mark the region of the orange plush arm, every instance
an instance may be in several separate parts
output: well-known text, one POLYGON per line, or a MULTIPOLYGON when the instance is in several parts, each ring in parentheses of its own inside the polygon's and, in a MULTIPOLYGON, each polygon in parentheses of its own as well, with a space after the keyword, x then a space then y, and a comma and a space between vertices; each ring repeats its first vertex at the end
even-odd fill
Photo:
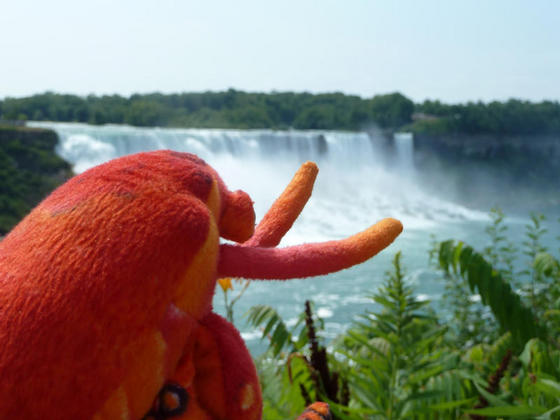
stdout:
POLYGON ((318 173, 318 169, 315 163, 311 162, 305 162, 296 173, 279 198, 274 202, 257 227, 254 234, 244 245, 254 247, 274 247, 278 245, 285 234, 291 227, 305 206, 311 195, 315 179, 318 173))
POLYGON ((241 277, 255 279, 284 279, 323 275, 356 265, 367 260, 389 245, 402 231, 402 224, 397 220, 388 218, 381 221, 362 232, 343 240, 301 245, 278 249, 274 248, 248 247, 225 244, 220 245, 220 257, 218 267, 218 274, 222 277, 241 277))

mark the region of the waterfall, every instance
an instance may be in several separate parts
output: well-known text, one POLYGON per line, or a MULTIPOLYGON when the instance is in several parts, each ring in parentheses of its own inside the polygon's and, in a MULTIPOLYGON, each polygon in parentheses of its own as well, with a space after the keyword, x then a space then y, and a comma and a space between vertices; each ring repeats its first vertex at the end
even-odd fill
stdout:
POLYGON ((393 139, 396 151, 396 155, 397 165, 400 171, 410 175, 414 172, 414 163, 413 159, 414 145, 414 138, 412 133, 401 132, 403 133, 394 133, 393 139))
POLYGON ((313 197, 293 232, 287 235, 286 242, 320 240, 342 237, 367 227, 373 222, 387 216, 400 218, 408 229, 428 229, 436 224, 439 219, 448 220, 480 218, 480 214, 436 197, 423 194, 413 177, 413 157, 412 136, 407 133, 396 134, 394 139, 395 153, 389 153, 386 148, 380 146, 385 140, 372 134, 324 131, 295 131, 146 128, 116 125, 92 126, 87 124, 35 122, 29 125, 52 128, 61 138, 57 151, 65 159, 73 164, 75 172, 81 172, 91 167, 117 157, 137 152, 164 149, 195 153, 206 161, 218 171, 230 189, 243 189, 253 197, 257 216, 262 216, 302 163, 307 160, 316 161, 320 170, 313 197))

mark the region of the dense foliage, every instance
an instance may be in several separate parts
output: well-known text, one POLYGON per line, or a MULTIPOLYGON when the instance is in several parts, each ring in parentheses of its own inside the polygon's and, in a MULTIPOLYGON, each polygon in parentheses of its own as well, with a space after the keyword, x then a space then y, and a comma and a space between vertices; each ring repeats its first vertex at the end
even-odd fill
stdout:
POLYGON ((399 253, 395 255, 393 271, 387 273, 385 282, 372 297, 372 310, 367 312, 344 334, 325 347, 320 344, 320 333, 323 322, 308 303, 297 324, 290 329, 272 307, 262 306, 251 308, 248 321, 263 328, 263 338, 269 340, 269 350, 257 360, 263 388, 266 420, 293 418, 311 399, 329 401, 336 419, 454 419, 513 418, 560 419, 560 260, 540 243, 545 231, 543 216, 533 216, 526 232, 527 240, 517 247, 507 241, 502 212, 492 211, 493 222, 487 230, 491 244, 480 252, 456 240, 436 243, 432 252, 432 263, 448 286, 443 303, 455 306, 445 318, 437 315, 429 302, 416 299, 412 288, 407 285, 399 253), (523 257, 528 262, 525 269, 511 262, 523 257), (486 327, 470 324, 471 320, 483 321, 486 327))
POLYGON ((428 100, 416 106, 416 112, 425 114, 426 118, 415 122, 411 129, 420 132, 426 132, 434 134, 443 133, 463 133, 471 135, 480 134, 490 134, 499 136, 514 135, 556 135, 560 133, 560 102, 546 101, 536 103, 512 99, 506 102, 495 101, 488 103, 483 102, 450 105, 428 100))
POLYGON ((54 148, 58 142, 58 137, 53 131, 40 129, 0 127, 0 236, 5 234, 27 213, 43 198, 71 175, 70 165, 55 154, 54 148))
POLYGON ((113 123, 140 126, 164 126, 214 128, 275 128, 359 130, 374 122, 383 128, 395 128, 411 122, 414 105, 412 101, 397 93, 376 96, 370 99, 338 93, 319 94, 299 93, 248 93, 231 89, 223 92, 187 93, 166 95, 157 93, 141 95, 136 94, 127 98, 116 95, 79 97, 74 95, 62 95, 49 92, 24 98, 7 98, 0 103, 0 119, 11 120, 64 121, 97 124, 113 123))
POLYGON ((360 130, 374 124, 384 129, 396 129, 406 127, 415 131, 435 134, 448 133, 507 135, 560 134, 560 103, 549 101, 534 103, 514 99, 504 102, 449 104, 428 100, 416 105, 402 94, 394 93, 367 98, 339 93, 316 94, 285 92, 263 93, 250 93, 231 89, 223 92, 212 92, 169 94, 135 94, 129 97, 113 95, 83 97, 49 92, 23 98, 7 98, 0 102, 0 120, 23 120, 79 122, 95 124, 128 124, 138 126, 163 126, 213 128, 334 129, 339 130, 360 130))

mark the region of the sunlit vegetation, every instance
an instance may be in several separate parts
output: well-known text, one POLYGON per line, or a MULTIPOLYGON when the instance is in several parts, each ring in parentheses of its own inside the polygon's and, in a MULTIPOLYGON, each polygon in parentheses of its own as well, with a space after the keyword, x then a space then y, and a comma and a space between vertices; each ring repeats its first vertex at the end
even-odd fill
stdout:
POLYGON ((450 307, 446 315, 438 315, 430 301, 420 301, 407 283, 400 253, 395 254, 392 269, 372 298, 372 309, 363 314, 344 334, 325 346, 320 339, 323 322, 312 309, 313 305, 307 304, 297 324, 290 328, 272 307, 254 306, 247 315, 251 324, 262 329, 263 339, 269 342, 268 351, 257 359, 265 401, 264 419, 292 419, 310 401, 317 399, 329 402, 337 419, 446 419, 521 418, 560 419, 560 262, 558 256, 542 245, 541 238, 545 231, 543 216, 534 215, 527 226, 526 241, 518 247, 507 242, 502 212, 492 211, 493 221, 487 230, 491 244, 480 252, 457 240, 435 243, 431 256, 433 268, 439 272, 447 290, 443 304, 450 307), (511 259, 525 258, 527 265, 520 269, 511 259))

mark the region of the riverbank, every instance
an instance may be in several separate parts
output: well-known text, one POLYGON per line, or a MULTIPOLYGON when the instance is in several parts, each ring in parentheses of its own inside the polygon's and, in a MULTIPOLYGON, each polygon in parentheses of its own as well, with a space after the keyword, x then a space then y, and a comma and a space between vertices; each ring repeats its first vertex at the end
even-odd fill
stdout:
POLYGON ((434 191, 445 194, 457 202, 478 208, 481 202, 488 202, 489 197, 494 201, 495 205, 509 210, 509 213, 525 214, 531 211, 545 212, 552 211, 556 213, 560 206, 560 181, 558 177, 560 170, 560 136, 553 135, 495 136, 490 135, 440 134, 414 133, 414 163, 423 184, 434 191))
POLYGON ((56 187, 72 176, 71 165, 56 154, 55 149, 58 143, 58 136, 53 130, 38 128, 11 126, 0 126, 0 187, 0 236, 4 235, 37 204, 56 187))

